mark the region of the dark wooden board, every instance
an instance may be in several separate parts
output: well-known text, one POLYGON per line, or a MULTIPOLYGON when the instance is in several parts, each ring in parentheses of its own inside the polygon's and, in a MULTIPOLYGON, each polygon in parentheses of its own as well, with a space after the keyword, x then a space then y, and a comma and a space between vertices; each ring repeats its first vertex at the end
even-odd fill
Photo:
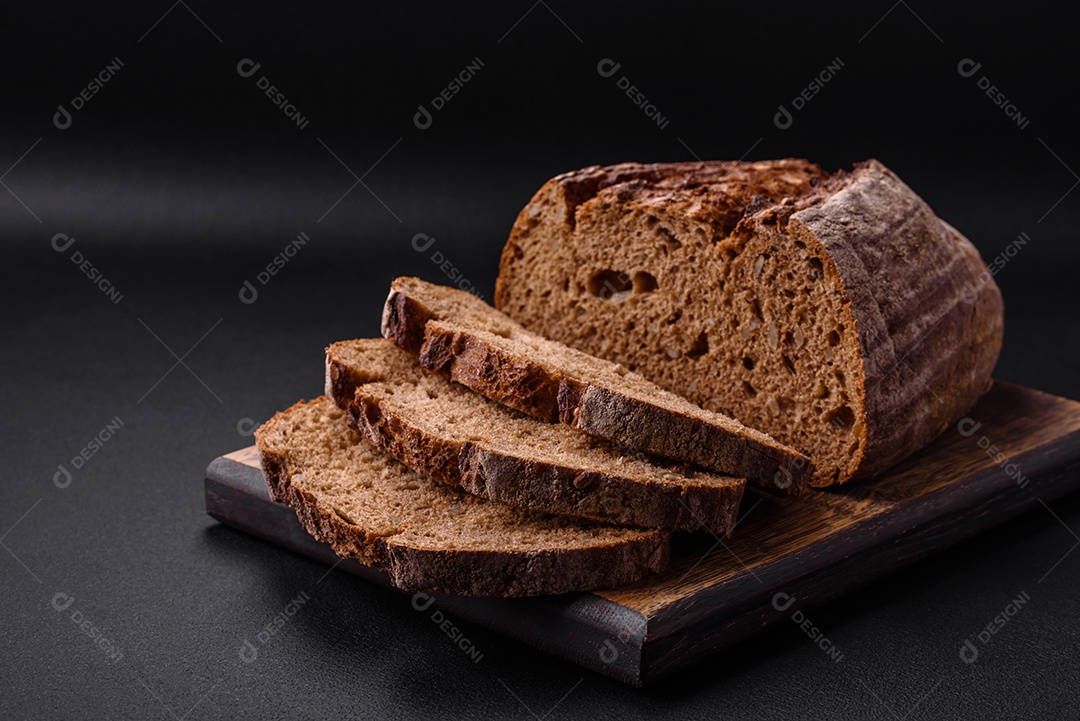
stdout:
MULTIPOLYGON (((677 539, 669 570, 627 587, 606 591, 525 599, 438 597, 437 604, 454 614, 500 631, 593 670, 637 686, 670 674, 801 609, 812 607, 1080 486, 1080 403, 999 381, 969 415, 971 421, 948 429, 933 445, 878 478, 835 490, 810 490, 798 498, 776 501, 747 496, 742 517, 731 539, 677 539)), ((221 522, 329 564, 338 563, 335 553, 302 530, 291 508, 270 501, 253 446, 214 460, 207 470, 205 492, 208 513, 221 522)), ((388 585, 384 575, 350 560, 337 566, 372 582, 388 585)))

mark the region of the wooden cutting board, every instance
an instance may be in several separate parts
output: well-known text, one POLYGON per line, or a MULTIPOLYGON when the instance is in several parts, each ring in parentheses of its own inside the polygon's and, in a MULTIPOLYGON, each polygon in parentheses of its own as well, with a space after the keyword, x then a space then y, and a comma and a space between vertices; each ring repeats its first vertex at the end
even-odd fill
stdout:
MULTIPOLYGON (((435 603, 450 612, 497 630, 593 670, 637 686, 672 673, 775 622, 840 595, 872 579, 1080 487, 1080 403, 999 381, 965 420, 947 430, 933 445, 878 478, 833 491, 812 489, 797 498, 776 502, 748 494, 732 538, 676 538, 669 570, 633 585, 607 591, 522 599, 438 597, 435 603)), ((219 521, 332 565, 339 560, 329 547, 314 540, 301 528, 291 508, 270 501, 255 448, 250 447, 214 460, 207 470, 205 489, 208 513, 219 521)), ((349 560, 337 567, 386 586, 385 575, 349 560)), ((1056 558, 1032 560, 1051 568, 1056 558)))

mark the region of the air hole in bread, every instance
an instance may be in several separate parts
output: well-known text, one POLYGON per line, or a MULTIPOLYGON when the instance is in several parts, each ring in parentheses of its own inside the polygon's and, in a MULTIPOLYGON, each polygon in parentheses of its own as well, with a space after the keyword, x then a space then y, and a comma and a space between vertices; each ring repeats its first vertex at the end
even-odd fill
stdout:
POLYGON ((744 392, 748 397, 753 398, 757 396, 757 392, 755 388, 747 381, 742 381, 742 387, 744 392))
POLYGON ((755 363, 754 359, 749 357, 743 357, 742 362, 743 366, 748 370, 753 370, 755 363))
POLYGON ((624 272, 606 269, 592 275, 588 281, 587 287, 590 295, 606 300, 620 300, 628 295, 633 288, 633 280, 624 272))
POLYGON ((761 307, 759 302, 757 298, 753 298, 751 304, 751 310, 758 320, 763 321, 764 319, 761 307))
POLYGON ((651 292, 657 289, 658 285, 656 278, 650 273, 640 271, 634 274, 632 282, 632 286, 635 293, 644 293, 651 292))
POLYGON ((835 428, 839 430, 850 430, 854 422, 854 413, 850 407, 845 405, 834 409, 826 414, 825 420, 835 428))
POLYGON ((709 350, 708 336, 703 330, 697 337, 686 354, 691 359, 696 360, 707 354, 709 350))
POLYGON ((677 240, 673 233, 667 228, 661 225, 656 232, 657 236, 662 242, 665 248, 672 250, 676 250, 682 246, 681 242, 677 240))
POLYGON ((834 347, 840 345, 840 336, 838 332, 834 330, 829 332, 827 336, 827 341, 829 345, 834 347))
POLYGON ((794 365, 792 360, 785 354, 781 355, 782 362, 785 368, 793 375, 798 375, 794 365))

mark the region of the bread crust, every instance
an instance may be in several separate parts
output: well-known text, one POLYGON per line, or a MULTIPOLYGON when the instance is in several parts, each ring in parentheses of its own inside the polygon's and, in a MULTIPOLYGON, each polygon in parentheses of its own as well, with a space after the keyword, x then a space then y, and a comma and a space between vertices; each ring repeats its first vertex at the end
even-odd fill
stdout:
POLYGON ((365 393, 363 384, 350 387, 348 379, 356 376, 335 356, 330 348, 327 356, 328 376, 336 379, 331 385, 333 402, 348 412, 350 425, 376 446, 404 464, 439 481, 487 499, 530 510, 642 528, 660 528, 673 531, 709 531, 723 538, 733 530, 744 487, 742 479, 731 478, 719 483, 656 483, 610 474, 588 472, 551 462, 532 460, 491 449, 480 443, 462 442, 432 435, 395 413, 380 398, 365 393))
POLYGON ((381 323, 382 336, 393 342, 399 347, 415 355, 419 353, 424 341, 424 329, 426 324, 432 317, 431 312, 421 304, 417 303, 406 294, 400 293, 393 287, 384 304, 381 323))
MULTIPOLYGON (((489 398, 514 409, 549 422, 557 422, 564 417, 559 395, 562 384, 574 384, 571 380, 549 373, 542 365, 524 357, 510 354, 485 342, 473 334, 452 331, 427 321, 419 330, 425 333, 418 355, 421 366, 458 382, 489 398)), ((389 338, 397 344, 397 336, 389 338)))
POLYGON ((754 231, 771 223, 822 253, 826 273, 836 279, 851 327, 855 328, 862 375, 855 380, 863 396, 854 429, 862 442, 851 463, 834 477, 817 475, 811 483, 823 486, 874 475, 919 450, 969 410, 990 385, 1003 337, 1003 306, 1000 292, 971 242, 945 223, 900 179, 876 160, 858 164, 852 172, 829 174, 804 161, 786 160, 752 164, 720 162, 592 167, 558 176, 544 184, 518 216, 502 254, 494 305, 529 327, 528 319, 514 314, 523 302, 537 316, 542 291, 528 276, 517 273, 524 240, 541 221, 563 228, 562 242, 573 244, 577 209, 606 188, 617 186, 617 202, 636 202, 664 208, 713 226, 717 239, 754 231), (757 188, 736 177, 743 169, 764 175, 757 188), (532 305, 519 293, 523 287, 534 290, 532 305))
POLYGON ((496 451, 475 443, 450 441, 426 433, 364 393, 361 387, 348 408, 351 423, 364 437, 406 465, 422 471, 445 483, 486 499, 532 510, 642 528, 660 528, 673 531, 710 531, 720 536, 727 536, 734 526, 743 488, 742 484, 732 483, 709 487, 691 487, 673 484, 647 484, 615 475, 584 471, 550 462, 531 460, 496 451))
POLYGON ((548 368, 542 361, 495 346, 474 333, 450 328, 438 323, 438 314, 410 295, 396 280, 386 301, 384 335, 398 346, 417 353, 421 365, 504 405, 549 422, 560 422, 617 444, 721 473, 739 476, 777 495, 796 495, 804 489, 814 471, 810 458, 778 443, 771 446, 755 438, 742 435, 631 396, 614 388, 581 381, 548 368), (424 338, 417 351, 412 351, 419 337, 424 338))
POLYGON ((882 164, 872 159, 858 166, 833 193, 809 194, 787 220, 788 232, 820 245, 837 273, 857 332, 862 369, 866 443, 850 479, 871 477, 925 446, 966 413, 992 385, 991 376, 1003 343, 1003 299, 974 245, 952 227, 940 220, 923 200, 882 164), (907 258, 910 262, 890 262, 886 271, 870 271, 882 258, 907 258))
POLYGON ((302 526, 317 539, 330 545, 340 557, 357 559, 362 563, 387 573, 392 586, 407 592, 421 591, 470 596, 528 596, 608 588, 632 582, 666 567, 669 559, 670 536, 662 531, 640 531, 633 540, 599 541, 593 546, 574 548, 540 548, 529 551, 491 551, 417 548, 371 532, 342 518, 312 493, 299 488, 293 477, 286 448, 277 447, 268 440, 265 429, 277 424, 290 422, 290 416, 306 403, 302 401, 292 408, 277 414, 255 434, 271 499, 294 508, 302 526))

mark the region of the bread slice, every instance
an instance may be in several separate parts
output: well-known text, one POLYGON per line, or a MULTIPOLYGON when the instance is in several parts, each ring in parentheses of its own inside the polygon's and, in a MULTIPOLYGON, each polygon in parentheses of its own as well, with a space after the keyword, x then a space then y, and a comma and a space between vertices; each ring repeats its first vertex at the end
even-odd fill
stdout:
POLYGON ((517 218, 502 256, 494 304, 532 331, 617 363, 710 410, 728 414, 813 457, 816 486, 874 475, 922 447, 968 411, 989 384, 1002 342, 1003 308, 1000 292, 972 244, 942 220, 890 170, 872 160, 833 175, 801 159, 750 163, 718 162, 592 167, 556 177, 543 186, 517 218))
POLYGON ((388 572, 391 584, 403 590, 466 595, 522 596, 604 588, 626 583, 667 567, 670 539, 664 532, 613 527, 524 511, 462 493, 418 474, 377 450, 345 425, 345 413, 324 396, 278 413, 255 433, 272 499, 293 506, 303 526, 318 540, 328 543, 339 555, 388 572))
POLYGON ((804 455, 724 415, 705 410, 610 361, 597 358, 532 333, 480 299, 461 290, 431 284, 415 278, 402 277, 394 280, 383 311, 382 335, 401 347, 419 355, 420 364, 507 406, 548 421, 560 421, 592 435, 636 449, 722 473, 745 477, 751 482, 783 495, 801 492, 812 473, 812 465, 804 455))
POLYGON ((643 454, 630 455, 607 443, 558 424, 550 424, 516 412, 434 374, 423 372, 415 357, 383 339, 338 342, 327 348, 327 391, 337 404, 348 409, 353 426, 380 448, 415 470, 484 498, 527 509, 639 527, 689 531, 707 529, 722 537, 732 529, 746 481, 653 461, 643 454))

